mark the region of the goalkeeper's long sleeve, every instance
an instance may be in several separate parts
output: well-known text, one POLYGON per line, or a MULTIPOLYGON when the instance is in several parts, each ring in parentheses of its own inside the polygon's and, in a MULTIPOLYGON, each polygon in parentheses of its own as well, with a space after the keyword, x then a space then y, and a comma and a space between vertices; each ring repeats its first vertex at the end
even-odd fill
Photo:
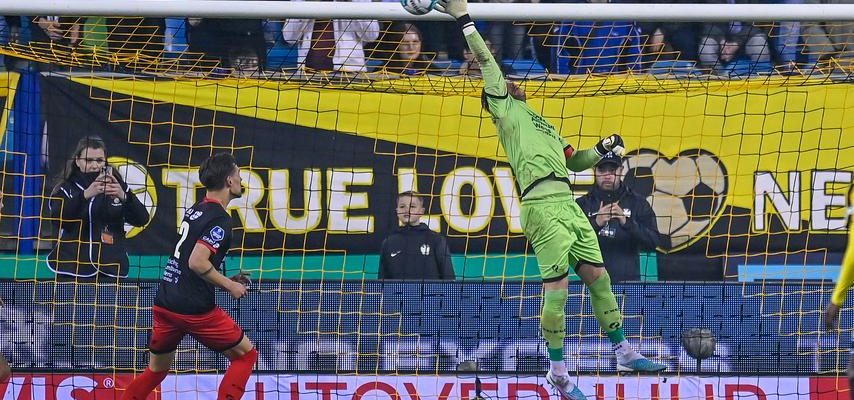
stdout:
POLYGON ((602 157, 592 148, 589 149, 579 150, 573 153, 572 156, 566 159, 566 165, 569 170, 576 172, 584 171, 594 166, 602 157))
POLYGON ((484 89, 488 95, 495 97, 507 97, 507 89, 505 80, 500 68, 486 44, 475 27, 473 22, 467 14, 457 19, 470 49, 480 66, 484 85, 484 89))

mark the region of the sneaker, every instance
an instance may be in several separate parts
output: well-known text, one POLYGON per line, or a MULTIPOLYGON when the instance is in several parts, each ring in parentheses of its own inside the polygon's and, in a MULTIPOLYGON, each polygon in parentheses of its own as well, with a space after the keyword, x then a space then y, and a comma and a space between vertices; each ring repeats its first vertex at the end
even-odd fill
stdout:
POLYGON ((546 381, 550 383, 560 394, 570 400, 588 400, 584 394, 577 386, 570 381, 569 375, 553 375, 551 371, 549 371, 546 376, 546 381))
POLYGON ((618 361, 617 366, 617 370, 621 372, 660 372, 666 370, 666 365, 654 362, 642 356, 638 355, 638 357, 626 362, 622 362, 618 361))

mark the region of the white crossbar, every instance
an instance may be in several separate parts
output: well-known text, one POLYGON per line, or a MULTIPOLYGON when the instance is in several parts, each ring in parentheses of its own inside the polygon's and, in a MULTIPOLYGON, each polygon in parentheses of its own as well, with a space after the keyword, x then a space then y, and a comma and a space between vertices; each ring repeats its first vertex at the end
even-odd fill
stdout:
MULTIPOLYGON (((212 0, 0 0, 0 15, 118 16, 258 18, 345 18, 403 20, 419 19, 448 20, 448 16, 434 11, 425 16, 415 17, 405 12, 397 2, 352 3, 348 2, 315 2, 212 0)), ((662 21, 837 21, 854 20, 854 5, 826 4, 758 4, 742 5, 716 4, 639 4, 471 3, 469 7, 470 14, 476 20, 511 21, 601 20, 662 21)))

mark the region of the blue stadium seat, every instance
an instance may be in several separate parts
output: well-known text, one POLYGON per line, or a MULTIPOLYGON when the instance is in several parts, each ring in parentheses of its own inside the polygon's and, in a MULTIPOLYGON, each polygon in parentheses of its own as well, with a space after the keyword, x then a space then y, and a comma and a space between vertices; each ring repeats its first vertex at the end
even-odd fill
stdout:
POLYGON ((374 72, 384 65, 385 61, 386 60, 376 59, 369 59, 366 61, 366 65, 368 72, 374 72))
POLYGON ((298 64, 298 49, 296 45, 278 44, 268 50, 266 62, 266 69, 268 70, 277 71, 283 69, 296 68, 298 64))
POLYGON ((546 72, 544 67, 535 60, 505 60, 504 62, 511 65, 517 74, 521 75, 534 74, 543 74, 546 72))
POLYGON ((754 62, 748 59, 738 59, 724 66, 720 66, 715 70, 718 74, 732 78, 746 78, 757 75, 770 74, 773 72, 773 65, 769 62, 754 62))
POLYGON ((171 55, 180 54, 188 50, 186 26, 184 18, 165 18, 165 35, 164 42, 167 55, 171 55))
POLYGON ((452 76, 459 75, 460 71, 459 71, 462 65, 462 62, 457 60, 450 60, 450 63, 447 70, 445 74, 448 75, 452 76))
POLYGON ((431 62, 433 63, 432 64, 435 69, 442 70, 446 70, 451 67, 451 61, 445 60, 435 60, 431 62))
POLYGON ((661 60, 653 63, 648 72, 653 75, 667 75, 679 77, 685 77, 689 76, 700 75, 700 71, 696 69, 696 62, 688 60, 661 60))

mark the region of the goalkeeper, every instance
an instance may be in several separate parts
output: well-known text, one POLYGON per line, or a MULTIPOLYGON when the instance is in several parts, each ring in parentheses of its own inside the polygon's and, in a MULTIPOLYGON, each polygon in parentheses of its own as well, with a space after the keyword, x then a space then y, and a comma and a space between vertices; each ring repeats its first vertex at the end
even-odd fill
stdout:
MULTIPOLYGON (((849 192, 849 228, 847 249, 843 258, 841 271, 832 295, 831 301, 826 310, 824 316, 825 323, 828 329, 833 329, 836 327, 839 313, 842 306, 845 302, 848 292, 854 282, 854 231, 852 231, 851 216, 854 212, 854 186, 852 186, 849 192)), ((854 400, 854 353, 849 358, 848 377, 852 389, 851 396, 852 400, 854 400)))
POLYGON ((602 140, 592 149, 575 151, 557 132, 555 128, 525 102, 525 94, 519 87, 505 79, 467 12, 467 0, 439 0, 437 9, 454 17, 459 24, 470 48, 481 67, 484 83, 482 105, 491 115, 521 191, 521 223, 526 236, 535 250, 544 289, 541 329, 547 343, 551 366, 546 378, 560 393, 572 400, 585 399, 584 395, 571 381, 564 361, 565 309, 568 293, 568 275, 570 265, 589 289, 595 317, 613 344, 617 359, 617 370, 655 372, 665 370, 665 366, 648 360, 633 350, 624 337, 621 313, 611 288, 610 278, 605 268, 596 236, 586 216, 575 202, 569 183, 567 170, 582 171, 591 168, 608 150, 620 155, 624 152, 623 142, 619 135, 612 135, 602 140))

